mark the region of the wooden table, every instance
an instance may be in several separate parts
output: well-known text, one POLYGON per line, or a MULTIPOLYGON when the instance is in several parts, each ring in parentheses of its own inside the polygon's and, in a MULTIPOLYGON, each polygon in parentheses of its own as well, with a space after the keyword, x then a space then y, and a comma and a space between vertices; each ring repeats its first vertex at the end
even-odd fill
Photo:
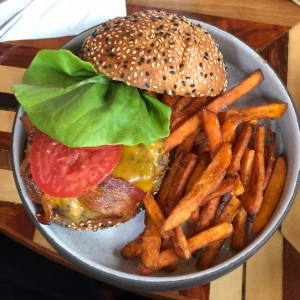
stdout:
MULTIPOLYGON (((235 300, 246 299, 276 299, 300 299, 300 287, 299 283, 300 275, 300 222, 298 217, 300 206, 300 199, 299 194, 296 198, 295 203, 281 227, 260 251, 244 264, 227 275, 208 284, 187 290, 161 293, 144 293, 148 297, 158 299, 231 299, 235 300)), ((45 240, 29 219, 21 203, 14 184, 9 157, 10 153, 12 124, 17 104, 10 88, 12 84, 20 81, 24 72, 39 49, 47 48, 54 49, 59 47, 72 37, 61 38, 32 41, 9 42, 0 44, 0 187, 0 230, 31 249, 49 258, 69 267, 74 268, 58 254, 45 240)), ((300 27, 295 25, 297 20, 293 19, 295 24, 279 24, 272 21, 273 17, 269 18, 268 23, 252 22, 259 19, 257 14, 247 20, 245 16, 238 18, 239 14, 235 15, 235 19, 223 17, 226 11, 222 15, 219 7, 215 9, 217 13, 213 16, 214 11, 209 9, 207 5, 203 7, 203 12, 198 4, 203 1, 195 1, 195 13, 190 5, 184 5, 192 1, 175 1, 181 11, 172 10, 171 1, 160 2, 156 1, 136 1, 144 5, 152 5, 161 6, 162 2, 167 9, 220 27, 240 38, 262 54, 276 70, 290 89, 292 94, 298 102, 294 103, 299 107, 300 98, 296 99, 300 92, 296 84, 299 72, 295 64, 300 47, 299 43, 300 27)), ((135 5, 135 1, 129 0, 127 8, 128 14, 137 11, 150 7, 135 5)), ((292 3, 288 1, 281 1, 286 12, 288 12, 292 3)), ((227 11, 234 6, 237 7, 238 1, 230 1, 227 11)), ((293 4, 297 12, 296 17, 300 23, 300 8, 293 4)), ((259 1, 265 3, 269 1, 259 1)))

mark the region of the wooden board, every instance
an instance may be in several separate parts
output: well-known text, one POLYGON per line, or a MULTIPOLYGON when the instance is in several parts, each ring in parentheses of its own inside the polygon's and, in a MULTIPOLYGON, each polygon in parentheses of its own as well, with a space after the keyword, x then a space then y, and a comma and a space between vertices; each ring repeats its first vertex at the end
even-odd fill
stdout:
POLYGON ((182 11, 193 12, 199 14, 204 14, 210 16, 216 16, 224 18, 225 17, 235 19, 261 22, 269 24, 293 27, 300 22, 300 7, 291 1, 289 0, 253 0, 249 1, 233 0, 228 1, 206 0, 199 0, 195 1, 187 0, 176 1, 172 0, 148 1, 150 0, 126 0, 127 4, 142 6, 140 5, 153 5, 158 7, 161 9, 172 8, 177 7, 175 8, 182 11))
MULTIPOLYGON (((68 41, 70 37, 33 41, 23 41, 0 44, 0 171, 0 230, 35 251, 66 266, 74 268, 51 247, 33 225, 20 202, 13 179, 10 164, 8 160, 10 147, 12 125, 16 107, 16 102, 10 90, 11 84, 19 81, 22 75, 39 49, 44 48, 54 49, 68 41)), ((289 234, 289 241, 281 231, 277 231, 270 241, 252 258, 242 266, 225 276, 209 284, 186 290, 160 293, 142 293, 150 298, 159 299, 201 299, 205 300, 224 299, 238 300, 243 299, 288 299, 295 300, 300 298, 300 287, 298 283, 300 274, 300 249, 296 250, 292 244, 297 238, 295 234, 289 234)), ((271 64, 280 75, 284 82, 287 82, 288 74, 288 59, 289 27, 216 17, 187 12, 175 11, 197 20, 201 20, 224 29, 238 37, 261 53, 271 64)), ((135 5, 127 5, 128 13, 148 8, 135 5)), ((116 288, 105 285, 106 289, 111 292, 116 288)), ((295 214, 292 210, 290 214, 295 214)))

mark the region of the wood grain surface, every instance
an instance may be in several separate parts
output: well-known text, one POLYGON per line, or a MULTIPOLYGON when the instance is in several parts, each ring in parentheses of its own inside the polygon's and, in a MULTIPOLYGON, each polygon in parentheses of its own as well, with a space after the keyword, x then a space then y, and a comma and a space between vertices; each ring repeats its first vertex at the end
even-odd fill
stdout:
MULTIPOLYGON (((35 251, 70 268, 74 268, 53 249, 36 229, 27 215, 20 201, 13 179, 9 153, 11 146, 11 132, 17 103, 12 94, 10 87, 13 83, 19 82, 24 72, 37 52, 42 48, 57 49, 72 37, 62 37, 64 38, 32 41, 20 41, 0 44, 0 199, 0 230, 35 251)), ((300 299, 300 287, 299 283, 300 273, 300 249, 295 248, 293 241, 298 238, 294 233, 288 241, 281 231, 277 231, 267 244, 246 263, 225 276, 205 285, 186 290, 160 293, 145 293, 135 292, 154 299, 192 299, 211 300, 228 299, 232 300, 273 299, 286 299, 293 300, 300 299)), ((166 0, 159 3, 155 1, 137 1, 144 5, 159 5, 169 7, 167 10, 183 14, 191 18, 203 21, 221 28, 235 35, 261 53, 266 60, 274 67, 284 82, 287 82, 288 74, 288 56, 289 34, 291 22, 283 25, 269 19, 269 24, 250 21, 245 19, 241 20, 236 19, 228 18, 230 10, 238 6, 238 1, 231 1, 232 6, 220 6, 213 10, 202 1, 194 2, 193 10, 186 1, 173 1, 173 5, 166 0), (222 7, 227 18, 218 16, 222 14, 222 7), (201 2, 204 9, 199 9, 201 2), (174 3, 178 9, 174 11, 174 3)), ((130 0, 134 5, 127 5, 128 13, 146 9, 152 6, 141 6, 130 0)), ((116 288, 106 285, 100 285, 110 293, 116 288)), ((283 1, 286 7, 292 7, 290 1, 283 1)), ((260 20, 261 16, 257 14, 250 20, 260 20)), ((280 12, 274 8, 273 13, 280 12)), ((255 0, 253 3, 258 4, 255 0)))
POLYGON ((237 0, 225 0, 221 1, 217 0, 212 0, 208 1, 202 0, 193 1, 187 0, 163 0, 159 1, 153 0, 127 0, 127 4, 142 6, 154 6, 165 9, 171 9, 175 8, 178 10, 195 13, 234 19, 245 20, 291 27, 297 25, 300 21, 300 7, 291 1, 289 0, 253 0, 249 1, 237 0))

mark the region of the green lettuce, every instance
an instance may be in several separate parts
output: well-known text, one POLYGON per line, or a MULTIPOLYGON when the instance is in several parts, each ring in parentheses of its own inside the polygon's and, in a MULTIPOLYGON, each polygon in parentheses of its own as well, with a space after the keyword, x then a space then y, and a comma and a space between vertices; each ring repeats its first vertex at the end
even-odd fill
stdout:
POLYGON ((171 109, 158 100, 143 93, 138 89, 121 82, 111 80, 102 74, 98 74, 91 63, 83 61, 68 50, 40 50, 25 73, 21 83, 13 85, 12 89, 17 99, 35 126, 56 140, 70 147, 80 147, 119 144, 128 145, 135 145, 141 143, 148 145, 159 139, 169 135, 169 126, 171 109))

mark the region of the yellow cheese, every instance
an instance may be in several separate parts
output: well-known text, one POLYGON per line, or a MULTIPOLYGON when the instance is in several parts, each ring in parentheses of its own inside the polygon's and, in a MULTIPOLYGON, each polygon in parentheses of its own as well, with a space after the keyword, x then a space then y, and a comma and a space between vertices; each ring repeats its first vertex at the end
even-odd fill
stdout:
POLYGON ((141 144, 134 146, 122 146, 122 156, 121 160, 119 164, 114 170, 112 176, 119 177, 124 179, 146 192, 150 192, 152 190, 154 181, 157 173, 158 160, 162 152, 162 142, 157 142, 149 146, 141 144))

